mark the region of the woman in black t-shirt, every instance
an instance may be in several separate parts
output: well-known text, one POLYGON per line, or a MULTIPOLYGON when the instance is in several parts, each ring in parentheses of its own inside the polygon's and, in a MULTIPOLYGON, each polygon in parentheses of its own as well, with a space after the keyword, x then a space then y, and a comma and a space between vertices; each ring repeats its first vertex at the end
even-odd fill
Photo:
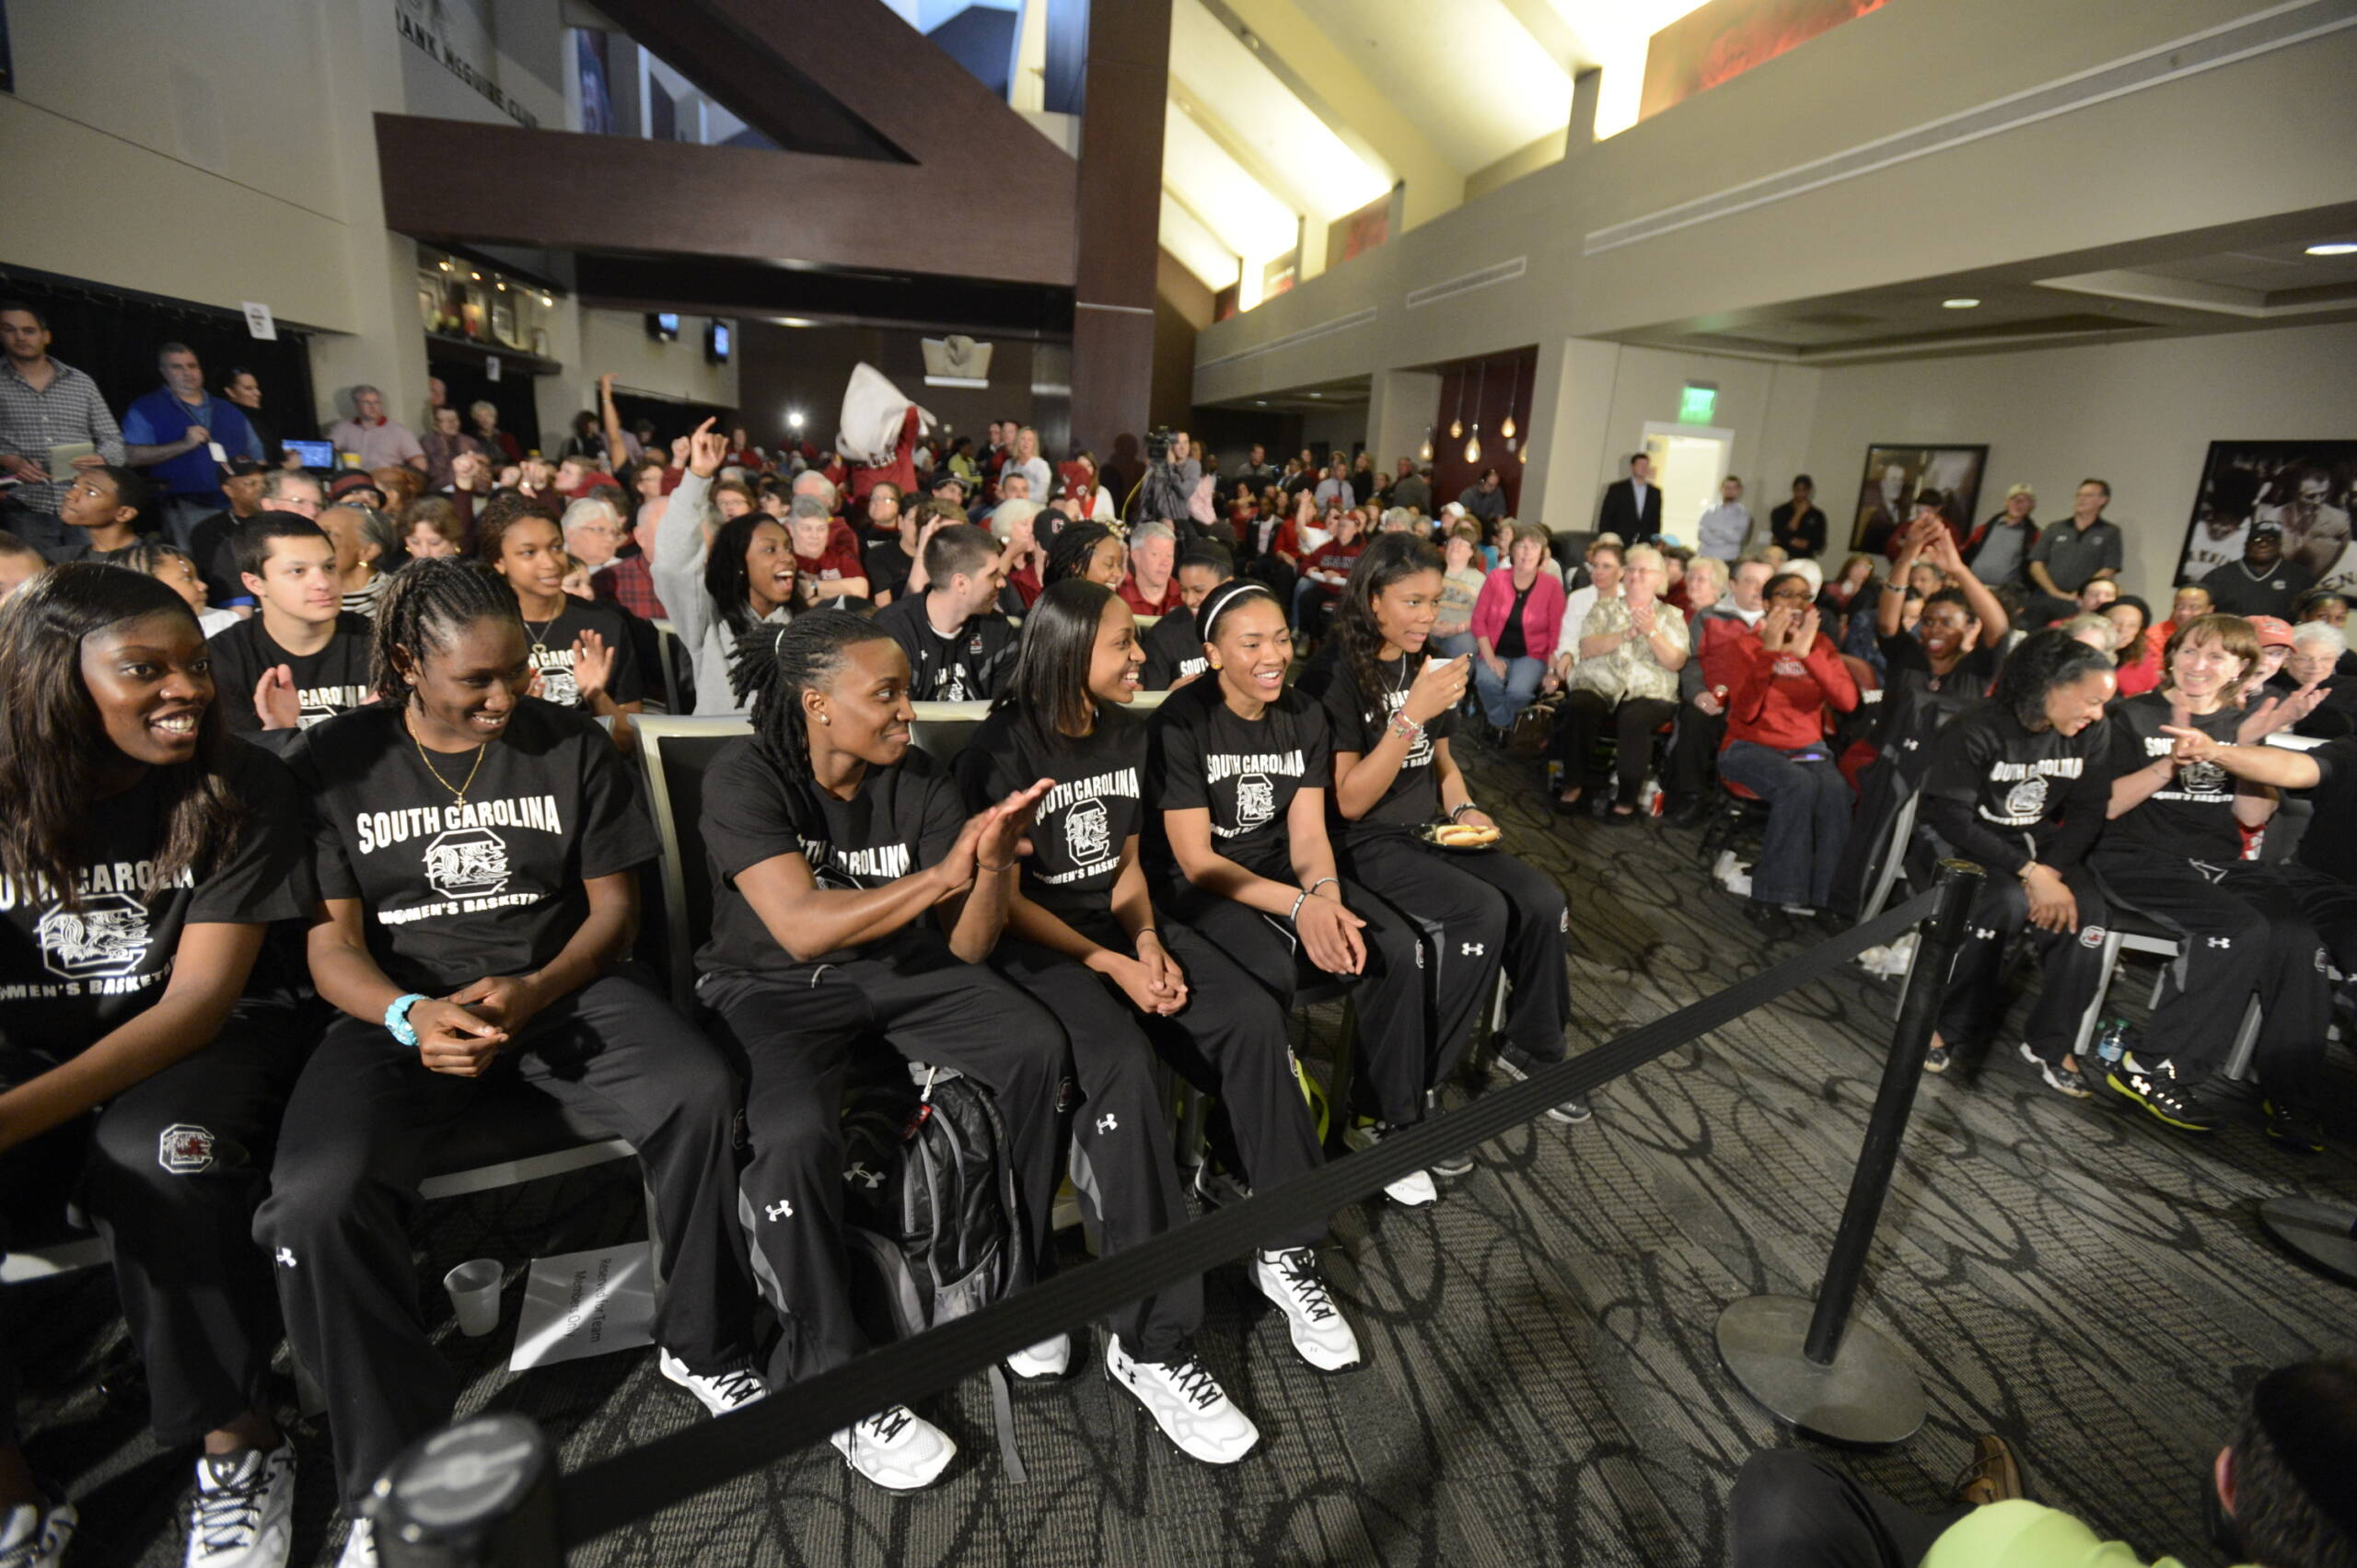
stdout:
POLYGON ((2071 1048, 2102 970, 2104 898, 2083 859, 2102 827, 2106 799, 2104 709, 2116 691, 2109 658, 2051 629, 2026 638, 2006 662, 1991 696, 1946 725, 1932 744, 1918 822, 1938 854, 1969 859, 1986 871, 1943 1003, 1926 1069, 1944 1073, 1957 1051, 1981 1048, 2003 1017, 2003 952, 2025 923, 2035 928, 2044 974, 2021 1048, 2053 1089, 2075 1098, 2089 1096, 2071 1048))
MULTIPOLYGON (((1330 976, 1363 976, 1354 996, 1364 1071, 1354 1083, 1365 1112, 1350 1128, 1353 1141, 1363 1144, 1422 1120, 1433 1057, 1415 925, 1364 889, 1341 881, 1325 824, 1331 752, 1322 709, 1284 684, 1294 645, 1283 608, 1264 584, 1239 580, 1216 588, 1199 609, 1208 675, 1172 694, 1152 716, 1149 780, 1167 851, 1161 882, 1168 906, 1258 980, 1288 1015, 1300 984, 1330 976)), ((1419 1170, 1386 1189, 1396 1202, 1420 1207, 1437 1197, 1429 1174, 1419 1170)))
POLYGON ((656 857, 657 841, 622 760, 588 717, 522 694, 531 672, 515 597, 487 567, 447 558, 417 563, 393 579, 377 618, 372 675, 379 701, 313 726, 289 752, 289 764, 308 792, 321 903, 308 935, 310 969, 320 996, 342 1012, 308 1062, 289 1106, 272 1189, 254 1232, 273 1255, 289 1341, 325 1391, 348 1512, 402 1446, 448 1419, 458 1384, 420 1319, 405 1221, 438 1133, 481 1101, 480 1077, 499 1076, 528 1086, 634 1144, 648 1181, 668 1275, 653 1323, 664 1375, 721 1414, 767 1392, 749 1363, 755 1295, 737 1215, 734 1085, 726 1061, 627 960, 638 921, 637 868, 656 857))
POLYGON ((535 512, 487 508, 477 539, 478 555, 505 579, 517 599, 528 646, 528 660, 537 683, 532 693, 544 701, 612 721, 616 744, 629 749, 629 716, 643 711, 639 675, 628 628, 618 610, 566 593, 562 586, 569 565, 559 524, 535 512))
MULTIPOLYGON (((268 1146, 306 1044, 288 997, 273 997, 254 974, 269 923, 303 913, 312 896, 294 786, 277 760, 226 736, 203 639, 186 602, 159 581, 109 565, 53 567, 17 590, 0 613, 0 1243, 54 1240, 76 1199, 110 1244, 118 1288, 149 1386, 150 1419, 158 1443, 174 1449, 203 1440, 192 1529, 222 1551, 284 1549, 294 1493, 294 1450, 269 1415, 267 1371, 278 1337, 267 1263, 247 1234, 266 1176, 268 1146)), ((16 1443, 14 1362, 0 1339, 0 1527, 72 1531, 74 1508, 39 1494, 16 1443)))
POLYGON ((2294 717, 2291 708, 2271 702, 2246 712, 2233 695, 2259 656, 2257 633, 2242 617, 2212 613, 2180 623, 2163 650, 2163 686, 2115 706, 2111 726, 2109 822, 2092 862, 2114 900, 2155 921, 2177 937, 2181 956, 2165 969, 2164 987, 2142 1044, 2110 1071, 2107 1084, 2179 1131, 2212 1131, 2223 1114, 2208 1080, 2223 1064, 2254 990, 2264 1011, 2257 1043, 2263 1079, 2270 1064, 2303 1061, 2330 1023, 2331 987, 2314 961, 2322 946, 2314 926, 2290 903, 2258 904, 2232 889, 2229 875, 2243 856, 2242 830, 2261 828, 2275 811, 2276 796, 2267 786, 2240 783, 2215 763, 2179 761, 2165 726, 2195 730, 2217 742, 2254 744, 2294 717))
MULTIPOLYGON (((1277 1005, 1211 943, 1154 907, 1140 854, 1147 742, 1144 726, 1122 711, 1134 697, 1143 659, 1131 610, 1108 587, 1072 578, 1051 585, 1030 610, 1009 689, 958 760, 969 804, 1002 798, 1015 784, 1047 778, 1009 916, 1009 936, 992 956, 993 967, 1045 1004, 1065 1026, 1084 1100, 1076 1124, 1076 1160, 1085 1158, 1109 1251, 1135 1245, 1187 1218, 1151 1058, 1157 1051, 1193 1084, 1226 1103, 1248 1179, 1267 1188, 1318 1166, 1322 1158, 1277 1005)), ((1200 1281, 1190 1281, 1117 1312, 1106 1355, 1109 1375, 1144 1404, 1173 1442, 1205 1462, 1232 1463, 1258 1443, 1257 1429, 1225 1397, 1187 1343, 1202 1313, 1200 1281)), ((1284 1311, 1296 1350, 1324 1370, 1357 1363, 1358 1343, 1326 1292, 1313 1249, 1326 1227, 1312 1221, 1254 1257, 1253 1280, 1284 1311)))
MULTIPOLYGON (((699 953, 699 993, 746 1063, 752 1159, 741 1180, 747 1213, 780 1312, 794 1323, 772 1360, 774 1385, 831 1370, 868 1348, 848 1300, 842 1230, 844 1168, 841 1120, 845 1077, 861 1045, 877 1037, 902 1057, 965 1073, 989 1088, 1010 1137, 1009 1157, 1033 1256, 1047 1256, 1062 1133, 1056 1105, 1066 1047, 1056 1019, 977 961, 991 952, 1004 923, 1016 847, 1041 786, 1025 788, 970 818, 948 776, 911 742, 910 664, 888 631, 850 612, 820 609, 773 632, 758 628, 738 644, 738 696, 751 707, 757 733, 724 749, 705 779, 701 830, 714 889, 711 938, 699 953)), ((890 1490, 913 1490, 938 1478, 957 1451, 949 1437, 896 1405, 834 1434, 835 1445, 865 1477, 890 1490)), ((1069 1349, 1053 1339, 1009 1360, 1018 1376, 1058 1375, 1069 1349)))
MULTIPOLYGON (((1443 562, 1436 548, 1410 535, 1385 534, 1373 540, 1354 569, 1335 620, 1335 634, 1303 675, 1301 689, 1325 707, 1333 751, 1333 801, 1343 870, 1409 916, 1440 926, 1434 990, 1437 1023, 1432 1083, 1446 1082, 1467 1046, 1474 1019, 1504 971, 1512 989, 1507 1016, 1498 1039, 1503 1069, 1516 1078, 1563 1059, 1569 1013, 1568 973, 1562 942, 1569 922, 1562 890, 1551 878, 1499 849, 1455 852, 1434 846, 1418 832, 1442 820, 1494 827, 1474 803, 1450 750, 1456 709, 1466 690, 1469 660, 1429 661, 1425 653, 1442 595, 1443 562)), ((1559 1121, 1580 1122, 1591 1114, 1584 1097, 1572 1097, 1549 1111, 1559 1121)))

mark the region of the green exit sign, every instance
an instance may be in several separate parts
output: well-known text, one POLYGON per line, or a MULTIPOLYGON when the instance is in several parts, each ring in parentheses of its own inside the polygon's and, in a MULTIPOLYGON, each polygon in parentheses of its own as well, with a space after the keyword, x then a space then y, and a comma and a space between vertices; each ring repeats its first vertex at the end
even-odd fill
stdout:
POLYGON ((1713 419, 1718 390, 1713 387, 1689 383, 1683 388, 1678 418, 1679 423, 1709 424, 1713 419))

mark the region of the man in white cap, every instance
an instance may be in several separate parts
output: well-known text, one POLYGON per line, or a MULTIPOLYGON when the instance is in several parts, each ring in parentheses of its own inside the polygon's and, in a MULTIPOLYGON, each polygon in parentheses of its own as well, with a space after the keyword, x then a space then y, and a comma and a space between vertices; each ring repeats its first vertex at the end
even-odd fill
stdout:
POLYGON ((1980 525, 1965 542, 1960 553, 1963 562, 1982 583, 1992 587, 2025 581, 2024 569, 2039 528, 2032 515, 2037 501, 2031 485, 2016 482, 2008 488, 2003 508, 1980 525))

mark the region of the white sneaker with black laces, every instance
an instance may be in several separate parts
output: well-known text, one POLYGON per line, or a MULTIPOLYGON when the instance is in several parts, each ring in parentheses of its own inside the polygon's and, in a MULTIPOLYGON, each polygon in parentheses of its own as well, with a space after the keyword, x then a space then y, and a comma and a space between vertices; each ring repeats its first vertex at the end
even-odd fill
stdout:
MULTIPOLYGON (((1408 1207, 1428 1206, 1437 1201, 1437 1189, 1430 1171, 1415 1169, 1384 1187, 1384 1194, 1392 1202, 1408 1207)), ((1398 1130, 1385 1122, 1353 1123, 1345 1132, 1345 1142, 1353 1150, 1364 1150, 1375 1146, 1398 1130)))
MULTIPOLYGON (((1547 1109, 1546 1115, 1550 1119, 1566 1125, 1585 1122, 1593 1117, 1592 1108, 1585 1097, 1575 1095, 1547 1109)), ((1537 1072, 1558 1063, 1533 1062, 1526 1065, 1502 1047, 1495 1059, 1497 1069, 1511 1082, 1525 1082, 1537 1072)))
POLYGON ((1305 1362, 1321 1372, 1337 1372, 1354 1368, 1362 1363, 1361 1349, 1353 1330, 1332 1299, 1312 1248, 1257 1251, 1250 1273, 1260 1291, 1284 1312, 1293 1346, 1305 1362))
POLYGON ((1139 1401, 1162 1432, 1184 1453, 1205 1463, 1225 1465, 1240 1460, 1258 1445, 1260 1434, 1254 1423, 1230 1401, 1213 1375, 1189 1351, 1167 1364, 1135 1360, 1123 1350, 1118 1335, 1108 1334, 1106 1365, 1109 1379, 1139 1401))
POLYGON ((692 1393, 713 1416, 721 1416, 740 1410, 767 1397, 771 1390, 762 1377, 748 1366, 734 1366, 708 1375, 691 1372, 683 1361, 666 1350, 659 1353, 658 1366, 663 1377, 692 1393))
POLYGON ((78 1527, 78 1512, 72 1504, 58 1500, 44 1507, 35 1504, 18 1504, 0 1516, 0 1568, 58 1568, 78 1527))
POLYGON ((903 1406, 896 1405, 832 1434, 830 1441, 851 1468, 876 1485, 895 1492, 914 1491, 929 1485, 938 1479, 957 1453, 956 1444, 944 1433, 903 1406))
POLYGON ((191 1511, 185 1559, 186 1568, 284 1568, 291 1552, 291 1514, 295 1493, 296 1457, 292 1444, 283 1441, 273 1449, 243 1448, 226 1455, 201 1455, 196 1463, 197 1489, 191 1511))
POLYGON ((373 1522, 366 1518, 354 1518, 337 1563, 337 1568, 378 1568, 379 1559, 374 1545, 373 1522))
POLYGON ((1063 1377, 1069 1369, 1072 1343, 1070 1334, 1059 1334, 1010 1354, 1004 1359, 1008 1371, 1019 1379, 1027 1381, 1063 1377))

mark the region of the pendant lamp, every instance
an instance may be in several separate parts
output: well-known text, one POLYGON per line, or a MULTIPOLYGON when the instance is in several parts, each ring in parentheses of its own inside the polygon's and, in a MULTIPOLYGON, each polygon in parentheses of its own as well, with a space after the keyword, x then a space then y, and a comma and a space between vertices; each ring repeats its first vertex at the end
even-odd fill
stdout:
POLYGON ((1464 459, 1469 463, 1479 462, 1482 455, 1479 437, 1480 403, 1482 395, 1485 391, 1486 371, 1486 360, 1478 373, 1483 377, 1483 384, 1477 387, 1476 418, 1473 424, 1472 433, 1467 441, 1464 450, 1464 459))
POLYGON ((1464 432, 1462 418, 1462 395, 1464 388, 1463 377, 1460 372, 1457 411, 1450 428, 1451 440, 1461 438, 1464 432))

